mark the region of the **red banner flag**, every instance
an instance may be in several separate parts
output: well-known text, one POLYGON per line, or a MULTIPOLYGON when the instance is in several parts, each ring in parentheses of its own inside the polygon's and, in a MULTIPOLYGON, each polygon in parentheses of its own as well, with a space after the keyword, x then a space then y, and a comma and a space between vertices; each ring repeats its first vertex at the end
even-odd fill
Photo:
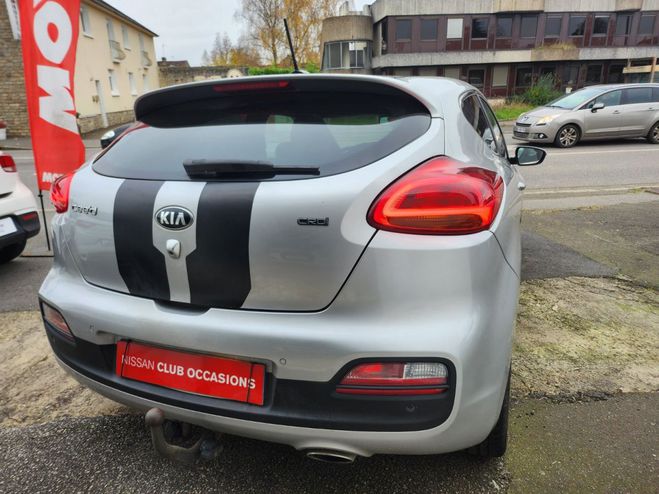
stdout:
POLYGON ((78 131, 74 98, 74 73, 79 26, 78 21, 81 0, 19 0, 19 6, 26 91, 31 135, 39 190, 49 190, 52 182, 60 176, 77 169, 85 160, 85 148, 78 131))

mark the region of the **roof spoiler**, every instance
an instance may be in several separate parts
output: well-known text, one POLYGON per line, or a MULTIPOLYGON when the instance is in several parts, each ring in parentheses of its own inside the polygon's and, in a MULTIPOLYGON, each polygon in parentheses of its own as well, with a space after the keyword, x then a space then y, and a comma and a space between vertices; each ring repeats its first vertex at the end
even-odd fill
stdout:
MULTIPOLYGON (((235 95, 241 92, 250 92, 293 91, 297 90, 312 91, 338 91, 342 90, 351 91, 358 90, 365 91, 371 94, 392 94, 409 93, 403 85, 392 79, 372 76, 343 76, 320 74, 286 74, 286 75, 246 77, 208 81, 172 86, 153 91, 141 96, 136 100, 134 108, 136 120, 141 121, 154 112, 172 106, 225 96, 235 95)), ((415 99, 421 99, 414 95, 415 99)))

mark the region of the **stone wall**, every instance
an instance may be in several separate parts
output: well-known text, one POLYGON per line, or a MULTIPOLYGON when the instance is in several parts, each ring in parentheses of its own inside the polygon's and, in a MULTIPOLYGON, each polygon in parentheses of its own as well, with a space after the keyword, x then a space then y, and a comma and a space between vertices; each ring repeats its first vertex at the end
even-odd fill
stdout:
POLYGON ((222 78, 229 78, 247 76, 247 67, 223 67, 219 66, 197 67, 168 65, 160 61, 158 65, 160 82, 161 87, 163 87, 191 82, 222 78))
MULTIPOLYGON (((79 118, 78 123, 81 135, 98 129, 103 128, 102 116, 100 114, 91 116, 79 118)), ((108 123, 110 128, 118 126, 135 120, 135 118, 133 110, 122 111, 107 113, 108 123)))
POLYGON ((29 135, 29 127, 27 111, 22 58, 22 53, 19 40, 14 40, 5 1, 0 3, 0 67, 2 67, 2 74, 0 74, 0 116, 7 124, 7 137, 21 137, 29 135))

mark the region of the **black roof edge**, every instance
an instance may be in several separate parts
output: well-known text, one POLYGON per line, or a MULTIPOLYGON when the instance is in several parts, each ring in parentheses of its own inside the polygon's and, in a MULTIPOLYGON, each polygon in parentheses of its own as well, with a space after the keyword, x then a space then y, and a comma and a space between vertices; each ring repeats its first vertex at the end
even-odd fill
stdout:
POLYGON ((145 26, 108 3, 102 0, 88 0, 90 3, 95 5, 110 12, 143 30, 154 37, 158 37, 158 34, 152 31, 145 26))

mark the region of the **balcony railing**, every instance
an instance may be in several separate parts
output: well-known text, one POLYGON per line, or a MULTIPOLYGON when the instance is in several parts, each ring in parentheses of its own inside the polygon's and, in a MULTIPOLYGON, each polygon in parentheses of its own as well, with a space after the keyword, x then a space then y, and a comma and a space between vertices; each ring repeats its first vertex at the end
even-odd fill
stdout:
POLYGON ((141 55, 142 66, 148 67, 152 66, 153 63, 149 57, 148 52, 142 50, 141 55))
POLYGON ((126 58, 126 54, 121 49, 120 45, 117 41, 111 40, 109 42, 112 60, 115 62, 118 62, 126 58))

